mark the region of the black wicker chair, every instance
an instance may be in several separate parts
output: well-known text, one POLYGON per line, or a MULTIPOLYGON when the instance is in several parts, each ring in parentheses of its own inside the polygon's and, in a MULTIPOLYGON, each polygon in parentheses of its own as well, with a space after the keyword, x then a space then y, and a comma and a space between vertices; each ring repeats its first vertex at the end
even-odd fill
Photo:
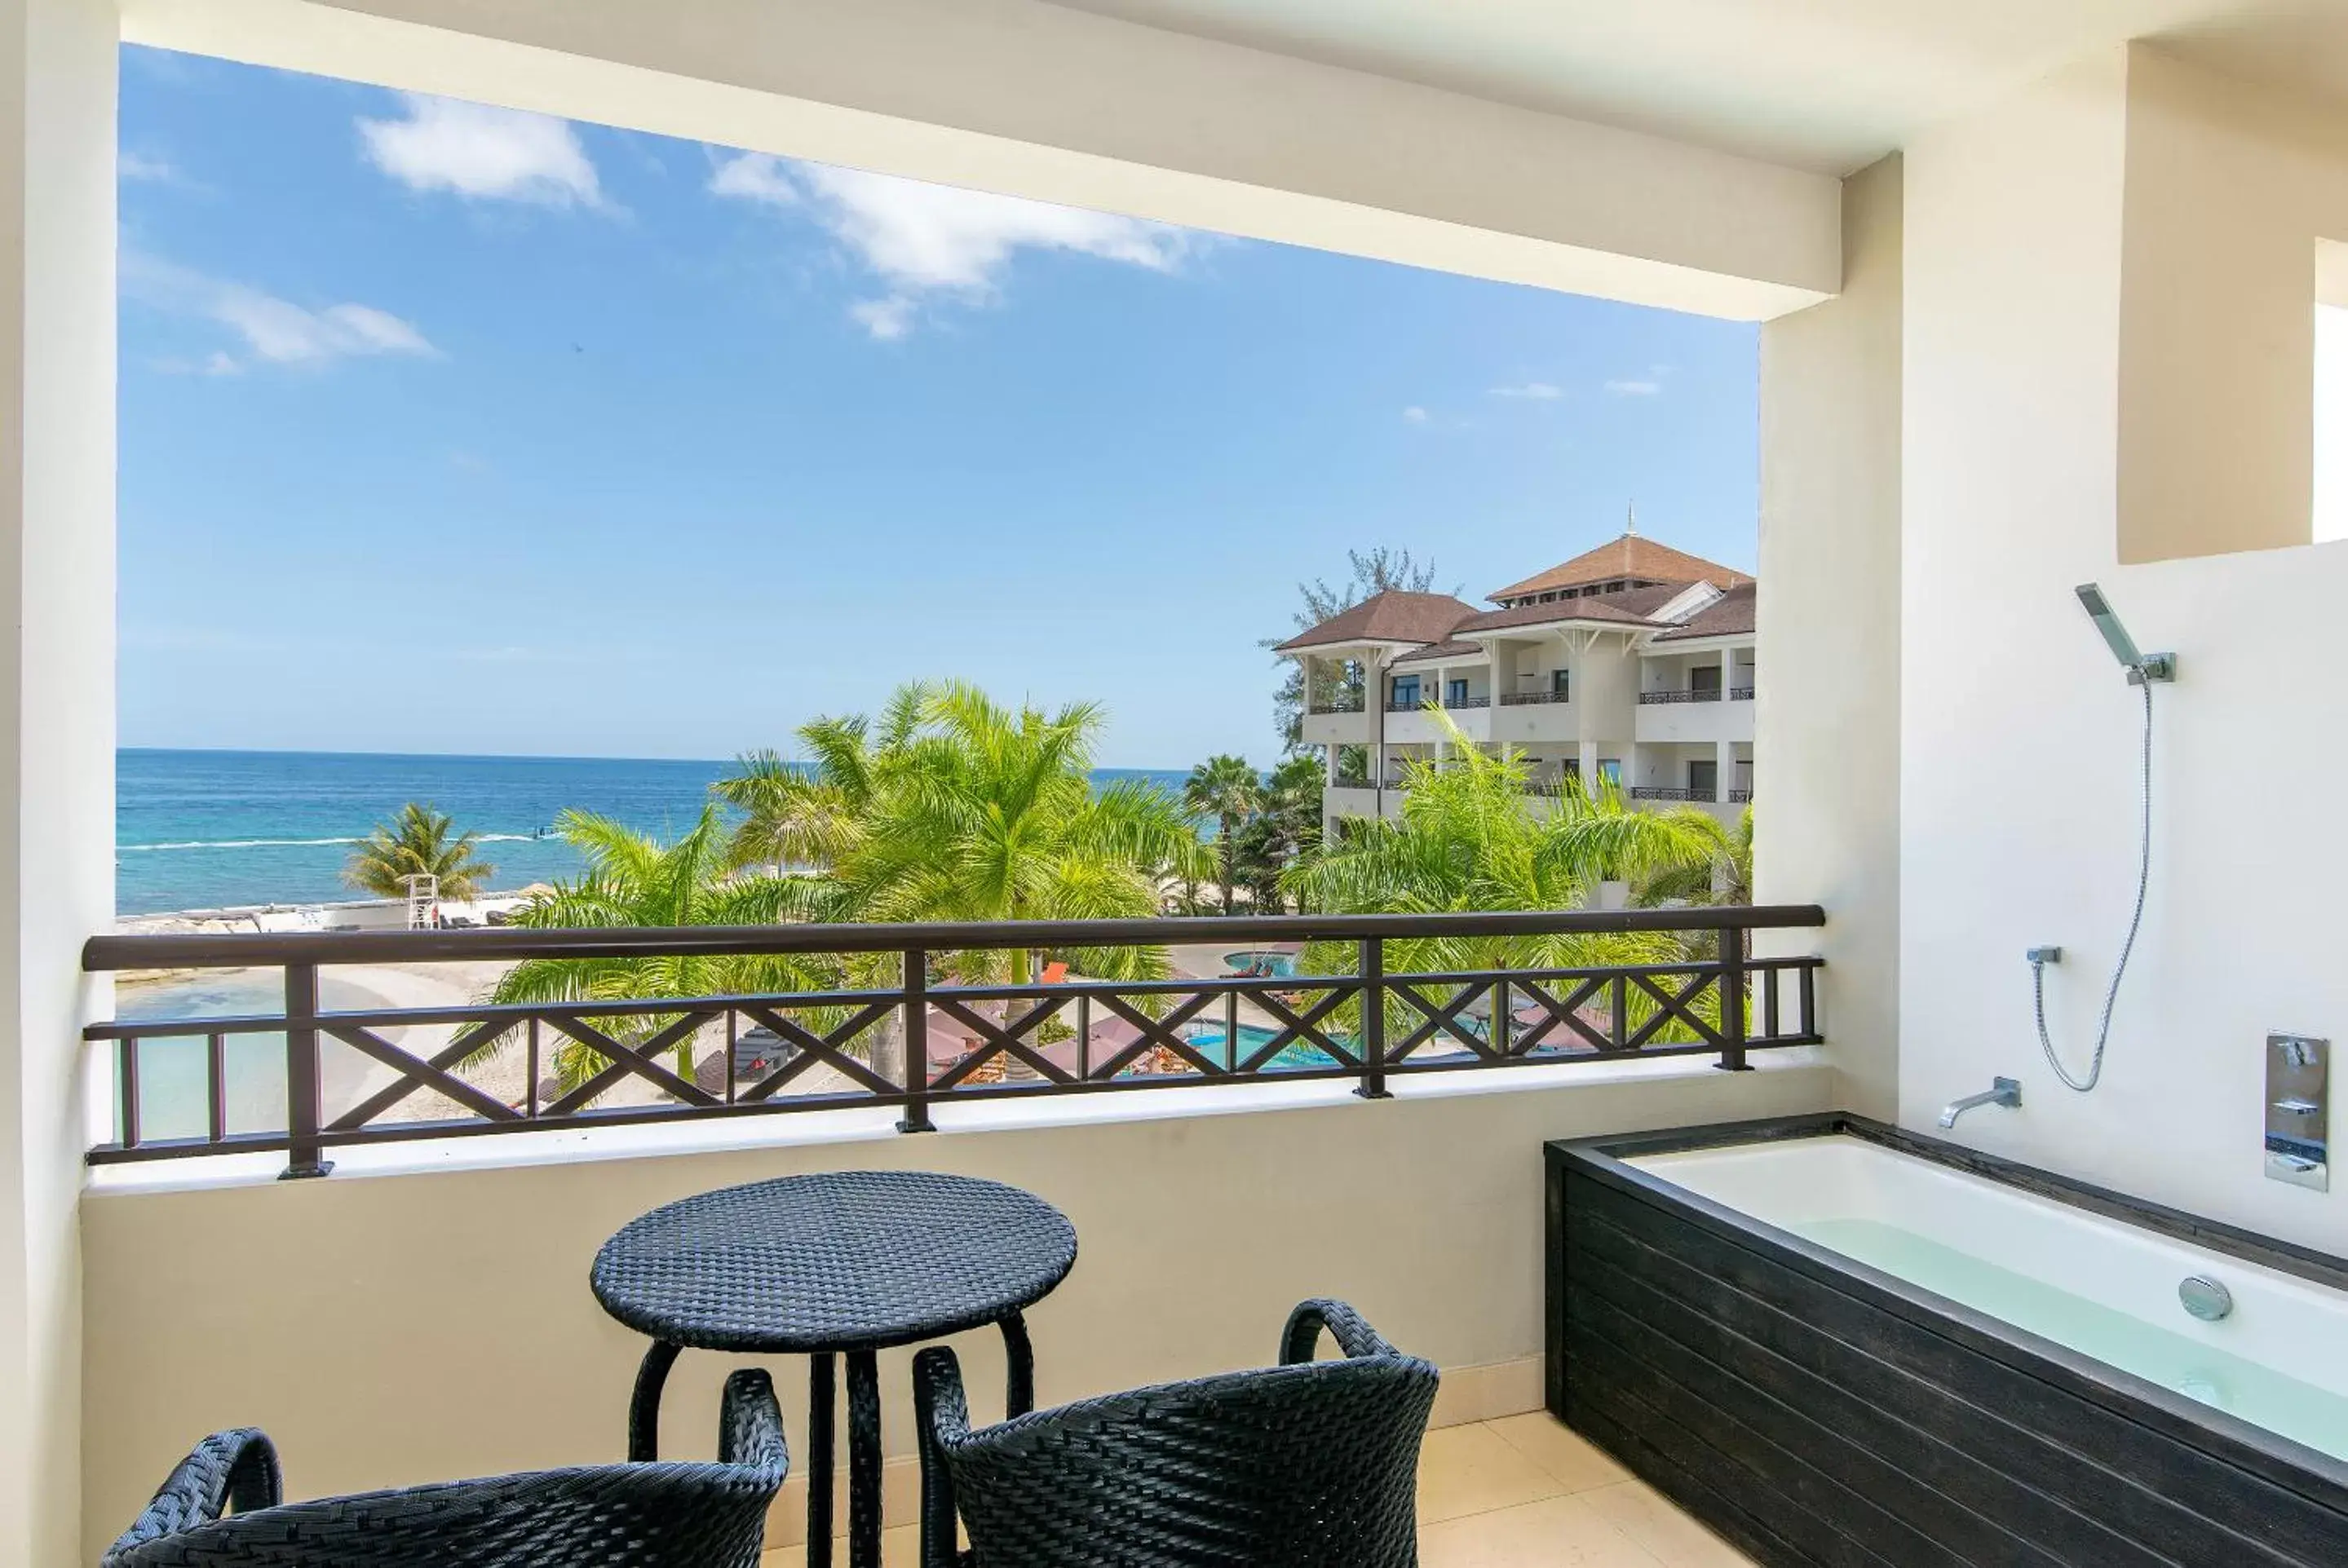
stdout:
POLYGON ((1087 1400, 972 1431, 955 1357, 942 1347, 918 1355, 914 1376, 922 1468, 922 1568, 1409 1568, 1416 1563, 1415 1488, 1418 1451, 1438 1381, 1435 1366, 1395 1351, 1343 1302, 1308 1301, 1290 1317, 1277 1368, 1227 1374, 1087 1400), (1344 1360, 1312 1359, 1324 1326, 1345 1353, 1344 1360), (957 1512, 973 1549, 957 1553, 957 1512))
POLYGON ((281 1476, 273 1447, 257 1429, 233 1430, 209 1437, 178 1466, 139 1519, 107 1552, 101 1568, 757 1568, 767 1507, 786 1477, 788 1457, 778 1409, 766 1372, 742 1369, 730 1376, 724 1391, 718 1461, 638 1463, 569 1468, 289 1503, 280 1502, 281 1476))

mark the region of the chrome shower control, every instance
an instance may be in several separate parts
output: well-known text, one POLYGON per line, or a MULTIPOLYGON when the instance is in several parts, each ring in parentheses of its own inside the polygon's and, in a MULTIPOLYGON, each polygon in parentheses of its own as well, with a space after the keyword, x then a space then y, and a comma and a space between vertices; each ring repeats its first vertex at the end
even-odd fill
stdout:
POLYGON ((2205 1276, 2191 1276, 2180 1282, 2178 1292, 2180 1302, 2189 1315, 2203 1321, 2215 1322, 2227 1317, 2234 1307, 2230 1289, 2220 1282, 2205 1276))
POLYGON ((2328 1040, 2305 1036, 2275 1034, 2267 1038, 2265 1067, 2267 1106, 2264 1115, 2265 1172, 2270 1178, 2318 1191, 2328 1191, 2328 1040))

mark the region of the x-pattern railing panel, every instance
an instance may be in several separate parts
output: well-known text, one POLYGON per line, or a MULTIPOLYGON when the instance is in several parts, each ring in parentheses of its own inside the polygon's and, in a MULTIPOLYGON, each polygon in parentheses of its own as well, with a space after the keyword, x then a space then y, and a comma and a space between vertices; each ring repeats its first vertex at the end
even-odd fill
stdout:
MULTIPOLYGON (((1287 917, 1064 927, 852 928, 834 952, 896 952, 903 972, 887 985, 771 994, 478 1004, 330 1012, 316 1008, 318 961, 364 961, 313 938, 239 941, 234 967, 251 967, 261 946, 287 948, 284 1013, 104 1023, 85 1032, 116 1057, 118 1136, 90 1152, 94 1162, 261 1148, 286 1149, 294 1174, 324 1172, 323 1149, 386 1139, 679 1120, 860 1104, 904 1107, 907 1131, 925 1130, 932 1102, 1311 1077, 1356 1077, 1358 1092, 1384 1095, 1386 1073, 1563 1063, 1601 1056, 1718 1053, 1723 1066, 1742 1066, 1747 1050, 1819 1041, 1814 957, 1746 957, 1746 930, 1818 924, 1817 910, 1796 908, 1518 916, 1287 917), (1311 947, 1303 974, 1243 973, 1204 979, 957 984, 963 955, 1018 946, 1065 950, 1149 940, 1264 941, 1292 932, 1311 947), (1389 968, 1380 943, 1416 937, 1523 933, 1548 930, 1701 930, 1712 939, 1673 962, 1419 972, 1389 968), (209 1042, 202 1137, 141 1138, 140 1046, 173 1038, 209 1042), (260 1034, 283 1041, 290 1090, 283 1132, 228 1133, 223 1069, 228 1039, 260 1034), (319 1042, 332 1039, 391 1075, 330 1114, 320 1105, 319 1042), (515 1096, 479 1065, 527 1050, 526 1082, 515 1096), (763 1030, 780 1049, 744 1063, 744 1030, 763 1030), (711 1088, 710 1035, 724 1038, 723 1083, 711 1088), (541 1094, 545 1053, 560 1060, 561 1082, 541 1094), (945 1050, 938 1030, 971 1043, 945 1050)), ((699 933, 500 933, 500 957, 711 950, 699 933)), ((719 934, 716 951, 818 951, 816 927, 719 934)), ((123 961, 182 939, 107 938, 105 968, 148 967, 123 961)), ((438 958, 444 937, 418 933, 438 958)))

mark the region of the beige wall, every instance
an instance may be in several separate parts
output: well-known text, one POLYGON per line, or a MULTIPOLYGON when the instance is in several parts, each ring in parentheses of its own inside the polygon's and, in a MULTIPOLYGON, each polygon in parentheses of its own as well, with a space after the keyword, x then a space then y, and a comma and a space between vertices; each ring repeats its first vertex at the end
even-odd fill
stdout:
POLYGON ((88 986, 77 972, 79 940, 111 917, 113 815, 114 153, 115 15, 97 0, 0 0, 0 600, 15 607, 0 646, 0 733, 7 782, 0 790, 0 1564, 69 1563, 77 1530, 80 1302, 75 1208, 86 1137, 77 1037, 88 986))
POLYGON ((2118 559, 2130 563, 2310 543, 2316 241, 2348 238, 2348 155, 2338 107, 2223 78, 2139 46, 2128 59, 2119 417, 2118 559))
MULTIPOLYGON (((1919 142, 1907 155, 1906 464, 1901 786, 1901 1121, 1922 1128, 1945 1101, 2009 1073, 2024 1085, 2020 1112, 1975 1112, 1958 1129, 1966 1142, 2334 1252, 2348 1250, 2348 1184, 2322 1195, 2262 1179, 2262 1037, 2281 1029, 2348 1040, 2348 989, 2336 891, 2309 848, 2309 809, 2348 765, 2348 687, 2331 677, 2339 604, 2348 598, 2348 547, 2323 544, 2126 566, 2121 500, 2159 480, 2201 498, 2273 497, 2303 482, 2303 465, 2277 455, 2282 438, 2191 441, 2154 461, 2121 425, 2149 407, 2182 408, 2174 322, 2206 314, 2217 333, 2259 334, 2265 307, 2198 233, 2188 208, 2203 201, 2254 261, 2258 232, 2306 219, 2337 185, 2338 171, 2288 148, 2254 169, 2244 158, 2280 108, 2154 56, 2112 51, 1919 142), (2157 691, 2154 870, 2143 935, 2117 1010, 2103 1086, 2091 1097, 2064 1090, 2040 1059, 2024 949, 2059 943, 2066 959, 2048 979, 2050 1022, 2075 1071, 2083 1070, 2135 892, 2140 705, 2071 594, 2098 579, 2144 646, 2179 652, 2180 681, 2157 691), (2287 733, 2291 765, 2253 764, 2287 733), (2241 200, 2215 194, 2211 179, 2241 181, 2241 200)), ((2348 112, 2322 121, 2348 160, 2348 112)), ((1783 752, 1765 730, 1764 769, 1783 752)))
POLYGON ((1756 897, 1764 902, 1820 902, 1832 911, 1820 991, 1846 1105, 1883 1117, 1898 1106, 1900 474, 1903 174, 1896 157, 1863 171, 1845 183, 1845 292, 1835 301, 1769 323, 1762 332, 1760 577, 1770 585, 1758 602, 1757 644, 1768 651, 1755 698, 1756 897))
MULTIPOLYGON (((1772 1052, 1757 1072, 1728 1076, 1693 1061, 1623 1069, 1536 1069, 1405 1084, 1399 1099, 1365 1103, 1335 1086, 1292 1086, 1328 1103, 1292 1110, 1169 1116, 1193 1091, 1155 1091, 1122 1102, 1148 1120, 910 1137, 889 1134, 809 1145, 409 1175, 356 1175, 173 1194, 92 1194, 83 1204, 88 1298, 85 1557, 93 1559, 182 1450, 210 1429, 256 1422, 280 1441, 293 1496, 618 1455, 640 1340, 602 1316, 585 1286, 593 1252, 617 1225, 659 1203, 726 1184, 813 1169, 917 1167, 985 1175, 1032 1189, 1065 1209, 1079 1231, 1081 1254, 1071 1279, 1033 1315, 1043 1401, 1268 1360, 1287 1308, 1313 1294, 1348 1298, 1399 1344, 1452 1368, 1519 1362, 1541 1353, 1542 1142, 1554 1137, 1794 1112, 1826 1105, 1830 1079, 1802 1052, 1772 1052)), ((690 1355, 678 1367, 664 1409, 664 1452, 707 1454, 723 1358, 690 1355)), ((964 1339, 980 1412, 999 1410, 1000 1352, 984 1335, 964 1339)), ((885 1360, 887 1447, 909 1448, 903 1355, 885 1360)), ((792 1362, 780 1371, 795 1453, 804 1456, 804 1373, 792 1362)), ((1078 1104, 1071 1115, 1104 1114, 1098 1096, 1078 1104)))

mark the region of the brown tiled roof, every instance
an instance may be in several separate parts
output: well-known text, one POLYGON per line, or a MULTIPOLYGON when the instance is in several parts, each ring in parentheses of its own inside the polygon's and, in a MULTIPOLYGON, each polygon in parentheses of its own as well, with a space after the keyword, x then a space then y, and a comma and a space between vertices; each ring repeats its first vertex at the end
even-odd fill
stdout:
POLYGON ((1274 651, 1288 652, 1317 647, 1367 642, 1434 643, 1443 641, 1461 620, 1477 613, 1474 607, 1452 596, 1390 589, 1375 595, 1277 646, 1274 651))
POLYGON ((1480 657, 1484 651, 1478 645, 1462 641, 1451 640, 1398 656, 1391 661, 1394 665, 1465 657, 1480 657))
POLYGON ((1755 630, 1758 585, 1749 583, 1731 589, 1676 628, 1659 633, 1653 641, 1658 641, 1752 634, 1755 630))
POLYGON ((1689 589, 1690 583, 1681 582, 1601 595, 1485 611, 1461 622, 1454 630, 1462 635, 1508 628, 1572 621, 1596 621, 1632 626, 1653 625, 1652 613, 1689 589))
POLYGON ((1753 581, 1751 576, 1632 534, 1626 534, 1550 569, 1487 595, 1493 601, 1621 578, 1636 578, 1679 584, 1704 581, 1725 589, 1753 581))

